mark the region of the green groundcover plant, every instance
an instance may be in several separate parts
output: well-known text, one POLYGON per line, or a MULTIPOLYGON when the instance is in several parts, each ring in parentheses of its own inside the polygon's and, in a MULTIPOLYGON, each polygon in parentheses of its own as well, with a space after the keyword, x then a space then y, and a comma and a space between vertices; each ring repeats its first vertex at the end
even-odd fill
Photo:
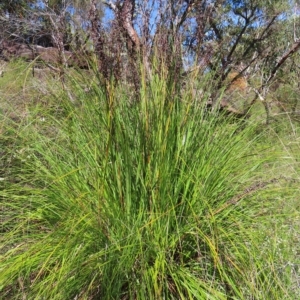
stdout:
POLYGON ((129 87, 108 83, 103 87, 92 83, 88 91, 73 78, 72 86, 75 104, 62 92, 55 97, 56 103, 46 109, 36 108, 26 120, 13 132, 15 141, 10 154, 18 157, 9 174, 15 179, 1 181, 0 291, 3 299, 281 299, 289 297, 285 273, 275 263, 274 245, 268 242, 268 236, 264 231, 268 224, 274 193, 280 194, 277 178, 267 178, 260 166, 271 161, 271 155, 265 156, 255 150, 259 137, 253 125, 230 119, 214 112, 210 112, 187 91, 175 92, 172 86, 158 75, 142 86, 137 97, 133 97, 129 87))

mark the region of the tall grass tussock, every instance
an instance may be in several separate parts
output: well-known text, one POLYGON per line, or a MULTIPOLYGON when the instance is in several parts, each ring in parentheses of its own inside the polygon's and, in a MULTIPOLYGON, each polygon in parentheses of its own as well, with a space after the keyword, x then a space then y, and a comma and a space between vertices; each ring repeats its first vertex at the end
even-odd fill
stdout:
MULTIPOLYGON (((288 231, 287 211, 274 204, 295 197, 296 191, 292 185, 289 190, 282 187, 282 174, 274 174, 275 163, 283 157, 282 152, 272 152, 262 144, 264 132, 257 133, 257 126, 245 121, 230 120, 220 114, 207 111, 200 99, 193 99, 189 89, 174 93, 173 86, 162 77, 157 75, 142 85, 137 99, 133 99, 128 86, 111 82, 103 86, 99 82, 91 83, 88 91, 83 88, 79 77, 73 76, 70 84, 77 104, 72 103, 63 91, 57 96, 52 95, 52 104, 46 107, 35 107, 21 124, 7 124, 1 140, 7 148, 5 155, 15 160, 0 182, 1 233, 0 238, 0 291, 2 299, 262 299, 292 299, 296 294, 291 292, 293 284, 290 274, 294 269, 287 263, 290 250, 284 240, 288 231), (275 226, 283 228, 274 236, 275 226), (13 135, 14 143, 9 139, 13 135)), ((295 211, 289 210, 294 219, 299 218, 295 211)))

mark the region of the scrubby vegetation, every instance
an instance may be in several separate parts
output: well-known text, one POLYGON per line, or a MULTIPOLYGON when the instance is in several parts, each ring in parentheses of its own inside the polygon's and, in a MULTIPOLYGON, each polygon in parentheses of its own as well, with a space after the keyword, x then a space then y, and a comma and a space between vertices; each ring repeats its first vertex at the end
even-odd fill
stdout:
MULTIPOLYGON (((3 110, 1 122, 1 205, 0 287, 2 298, 7 299, 281 299, 297 299, 299 280, 299 206, 298 195, 299 173, 299 124, 285 119, 278 120, 267 127, 258 119, 259 109, 250 119, 238 120, 221 113, 207 110, 204 97, 200 102, 192 93, 194 84, 208 86, 209 79, 189 82, 189 86, 175 93, 173 85, 160 74, 142 84, 137 101, 128 85, 109 83, 104 85, 96 79, 73 71, 67 81, 76 103, 71 102, 67 93, 51 79, 43 81, 48 93, 41 97, 33 78, 26 77, 26 67, 19 79, 23 84, 10 95, 1 103, 3 110), (3 106, 10 98, 15 109, 15 118, 9 117, 8 109, 3 106), (18 99, 26 100, 27 105, 17 105, 18 99)), ((7 88, 11 81, 7 82, 4 77, 0 80, 7 88)))
POLYGON ((205 1, 146 1, 142 0, 80 1, 1 1, 0 10, 0 299, 55 299, 59 300, 134 299, 199 299, 222 300, 299 299, 300 229, 299 198, 300 167, 299 80, 299 12, 296 1, 205 1))

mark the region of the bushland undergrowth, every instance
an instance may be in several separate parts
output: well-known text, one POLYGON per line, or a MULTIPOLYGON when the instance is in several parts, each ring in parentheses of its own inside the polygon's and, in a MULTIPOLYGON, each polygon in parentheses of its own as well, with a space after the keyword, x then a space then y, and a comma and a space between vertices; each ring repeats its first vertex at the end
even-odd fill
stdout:
POLYGON ((270 127, 263 129, 252 121, 233 120, 221 114, 207 111, 202 102, 193 98, 188 89, 175 94, 169 81, 157 75, 149 82, 143 82, 137 98, 133 99, 127 84, 115 86, 112 81, 103 86, 98 82, 87 82, 90 89, 85 89, 79 76, 70 78, 70 88, 76 103, 69 102, 68 93, 48 94, 49 105, 32 107, 24 119, 16 123, 4 117, 2 121, 1 143, 4 160, 1 166, 0 197, 1 224, 0 246, 0 288, 2 299, 297 299, 299 253, 297 228, 299 221, 297 198, 299 175, 298 157, 299 139, 295 125, 292 132, 295 143, 291 145, 270 127))

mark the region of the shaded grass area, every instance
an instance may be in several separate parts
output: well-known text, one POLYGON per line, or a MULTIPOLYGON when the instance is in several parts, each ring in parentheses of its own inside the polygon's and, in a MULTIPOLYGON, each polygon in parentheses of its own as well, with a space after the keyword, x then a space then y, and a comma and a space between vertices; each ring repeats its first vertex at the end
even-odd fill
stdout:
POLYGON ((5 124, 5 135, 0 137, 7 159, 1 166, 3 174, 1 183, 0 290, 5 299, 38 299, 297 299, 299 252, 297 231, 299 227, 298 200, 299 164, 296 149, 300 144, 287 145, 275 132, 250 123, 244 124, 218 114, 208 113, 199 101, 193 101, 188 91, 176 96, 166 81, 157 76, 140 89, 139 101, 132 101, 128 87, 108 84, 104 87, 91 84, 87 93, 73 76, 72 92, 76 100, 76 106, 66 96, 54 97, 55 105, 43 107, 36 106, 22 123, 5 124))

